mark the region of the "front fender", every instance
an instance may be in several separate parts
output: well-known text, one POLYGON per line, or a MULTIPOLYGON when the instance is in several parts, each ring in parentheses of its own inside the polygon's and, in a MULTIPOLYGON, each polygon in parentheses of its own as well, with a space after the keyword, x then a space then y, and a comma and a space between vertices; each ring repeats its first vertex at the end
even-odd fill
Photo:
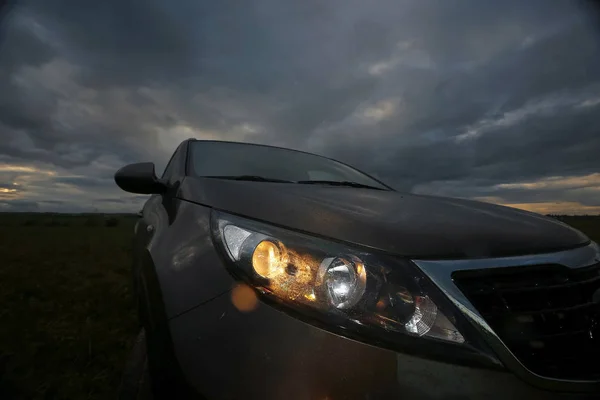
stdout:
POLYGON ((177 203, 172 216, 167 215, 166 209, 159 204, 161 197, 149 200, 158 204, 150 204, 144 218, 150 227, 149 238, 144 250, 141 267, 142 281, 146 284, 148 299, 151 303, 149 308, 163 307, 166 319, 170 319, 187 311, 231 289, 234 281, 223 265, 221 260, 212 243, 210 224, 210 208, 177 199, 171 199, 177 203))

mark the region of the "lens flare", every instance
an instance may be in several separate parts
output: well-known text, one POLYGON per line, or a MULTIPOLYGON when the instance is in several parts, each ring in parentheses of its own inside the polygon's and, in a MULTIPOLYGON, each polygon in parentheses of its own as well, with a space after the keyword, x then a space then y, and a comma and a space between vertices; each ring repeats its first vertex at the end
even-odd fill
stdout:
POLYGON ((239 311, 244 312, 249 312, 255 310, 258 306, 258 299, 253 289, 247 285, 243 284, 239 284, 234 287, 231 293, 231 299, 232 303, 239 311))

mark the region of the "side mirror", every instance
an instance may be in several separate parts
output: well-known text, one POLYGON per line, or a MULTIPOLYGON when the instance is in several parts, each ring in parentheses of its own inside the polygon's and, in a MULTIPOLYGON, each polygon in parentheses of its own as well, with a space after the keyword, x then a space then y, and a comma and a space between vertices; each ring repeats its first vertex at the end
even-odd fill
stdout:
POLYGON ((123 190, 127 192, 139 194, 159 194, 164 193, 167 189, 167 185, 160 181, 155 174, 155 167, 153 163, 149 162, 137 163, 124 166, 115 173, 114 179, 117 185, 123 190))

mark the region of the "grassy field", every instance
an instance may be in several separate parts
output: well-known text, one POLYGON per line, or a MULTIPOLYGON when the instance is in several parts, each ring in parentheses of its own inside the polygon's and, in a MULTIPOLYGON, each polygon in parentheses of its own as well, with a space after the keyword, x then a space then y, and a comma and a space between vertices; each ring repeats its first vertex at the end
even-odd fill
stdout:
POLYGON ((132 232, 135 217, 119 217, 108 221, 100 216, 57 216, 38 214, 0 214, 0 375, 0 399, 114 399, 123 366, 137 329, 129 285, 129 274, 132 232))
POLYGON ((600 216, 565 216, 556 218, 572 226, 586 234, 589 238, 598 243, 600 243, 600 216))
MULTIPOLYGON (((108 220, 100 216, 77 216, 33 214, 0 214, 0 376, 0 399, 114 399, 121 373, 137 329, 129 285, 129 273, 132 232, 135 217, 125 215, 108 220)), ((600 217, 562 217, 563 221, 580 229, 596 241, 600 242, 600 217)))

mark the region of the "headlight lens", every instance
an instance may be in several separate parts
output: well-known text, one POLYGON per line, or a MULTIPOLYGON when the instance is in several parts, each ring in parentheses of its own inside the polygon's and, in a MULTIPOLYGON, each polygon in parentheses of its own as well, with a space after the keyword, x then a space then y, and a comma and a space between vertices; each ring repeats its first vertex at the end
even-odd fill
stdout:
POLYGON ((366 286, 366 270, 361 260, 353 255, 346 257, 328 257, 323 260, 318 268, 315 281, 313 286, 319 288, 324 291, 330 304, 334 307, 340 309, 345 309, 350 308, 356 304, 363 297, 366 286))
POLYGON ((213 222, 213 232, 216 241, 230 261, 232 273, 248 282, 255 288, 277 302, 305 313, 311 313, 327 323, 333 323, 341 327, 363 327, 388 333, 401 333, 409 336, 433 338, 454 343, 464 343, 464 337, 455 326, 452 316, 444 314, 430 295, 431 285, 414 265, 408 261, 374 254, 329 241, 232 216, 216 213, 213 222))

